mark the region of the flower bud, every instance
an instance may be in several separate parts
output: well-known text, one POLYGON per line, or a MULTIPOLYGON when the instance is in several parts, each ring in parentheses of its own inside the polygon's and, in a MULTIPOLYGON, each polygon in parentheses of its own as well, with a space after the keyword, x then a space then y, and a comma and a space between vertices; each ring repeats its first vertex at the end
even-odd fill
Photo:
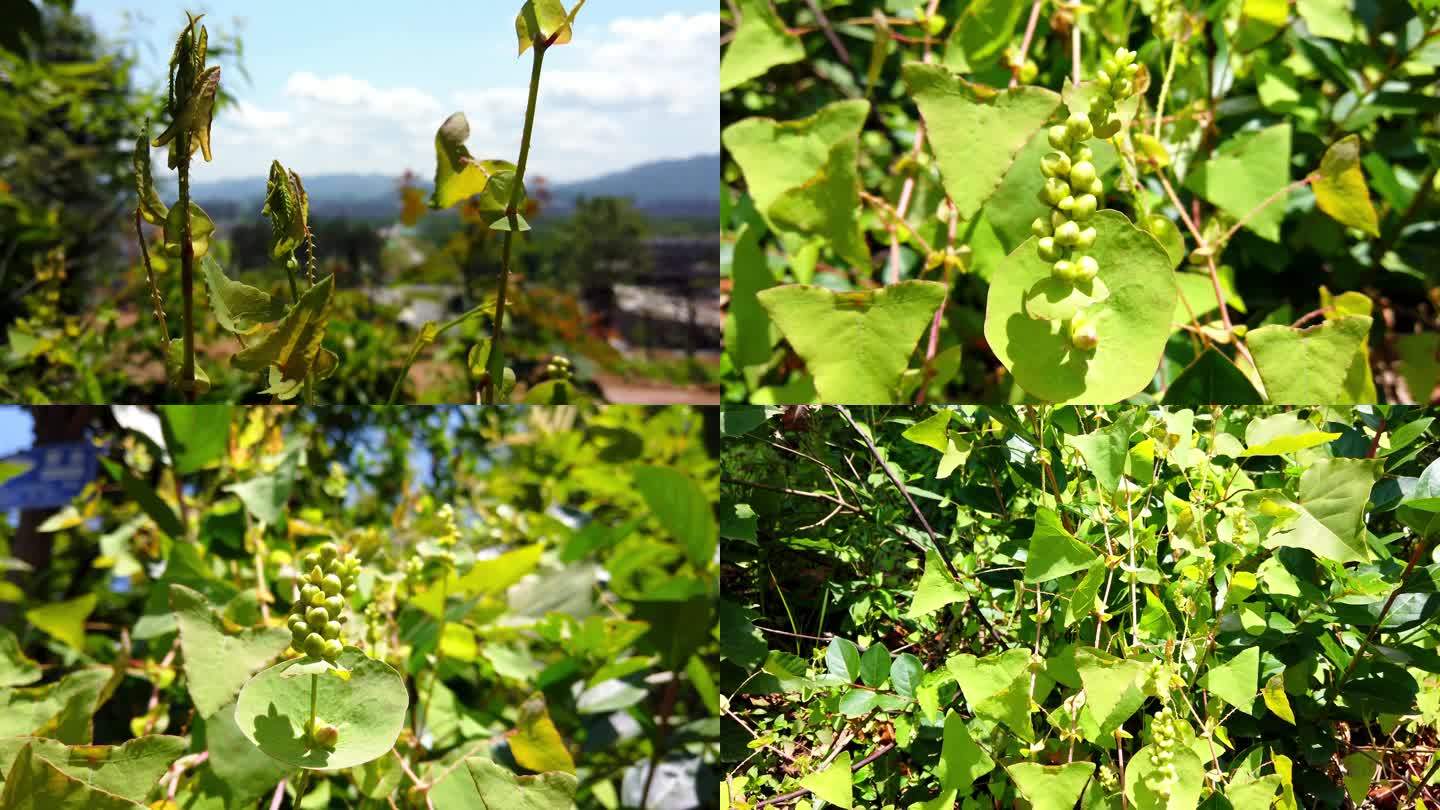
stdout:
POLYGON ((1071 157, 1064 152, 1056 151, 1048 153, 1042 157, 1041 162, 1042 173, 1047 177, 1067 177, 1071 168, 1071 157))
POLYGON ((1098 334, 1093 324, 1080 313, 1075 316, 1070 322, 1070 341, 1075 348, 1087 351, 1092 350, 1098 345, 1098 334))
POLYGON ((1079 230, 1074 246, 1083 249, 1088 249, 1093 246, 1097 238, 1097 230, 1092 226, 1079 230))
POLYGON ((1038 238, 1044 238, 1052 234, 1052 228, 1048 220, 1042 217, 1038 217, 1032 221, 1031 228, 1032 234, 1038 238))
POLYGON ((1077 187, 1081 189, 1086 189, 1096 178, 1096 171, 1094 165, 1088 161, 1081 161, 1074 164, 1071 169, 1069 176, 1070 182, 1073 187, 1077 187))
POLYGON ((325 645, 325 639, 318 633, 312 632, 305 638, 304 645, 304 651, 309 655, 313 657, 320 657, 324 651, 325 645))
POLYGON ((1086 114, 1077 112, 1071 114, 1068 118, 1065 125, 1066 132, 1073 141, 1083 141, 1092 136, 1093 132, 1090 120, 1086 114))
POLYGON ((1097 275, 1099 268, 1098 262, 1092 257, 1088 255, 1083 255, 1075 260, 1077 279, 1083 281, 1090 281, 1097 275))
POLYGON ((1070 261, 1066 259, 1058 259, 1052 265, 1052 276, 1059 280, 1066 282, 1073 283, 1075 276, 1075 271, 1074 264, 1070 261))
POLYGON ((1044 193, 1046 198, 1051 205, 1056 205, 1062 199, 1071 194, 1071 188, 1069 184, 1058 178, 1052 178, 1047 179, 1045 186, 1044 193))
POLYGON ((1048 141, 1051 147, 1058 149, 1065 149, 1069 144, 1069 136, 1065 126, 1061 125, 1054 125, 1049 128, 1048 133, 1048 141))
POLYGON ((1052 236, 1046 236, 1039 239, 1037 248, 1038 254, 1042 260, 1051 261, 1055 259, 1059 256, 1059 251, 1052 236))
POLYGON ((1072 218, 1077 221, 1083 222, 1089 219, 1095 212, 1098 206, 1098 202, 1095 195, 1086 193, 1074 198, 1074 204, 1070 211, 1072 218))

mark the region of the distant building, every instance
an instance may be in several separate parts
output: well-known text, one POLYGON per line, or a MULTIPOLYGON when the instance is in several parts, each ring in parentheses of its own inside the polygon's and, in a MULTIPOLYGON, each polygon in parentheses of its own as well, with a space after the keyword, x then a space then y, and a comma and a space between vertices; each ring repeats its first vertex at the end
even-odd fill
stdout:
POLYGON ((583 288, 582 299, 589 310, 601 316, 603 323, 630 344, 702 352, 719 350, 721 330, 719 283, 719 237, 664 236, 645 239, 644 245, 649 261, 621 262, 583 288), (637 272, 636 266, 647 268, 637 272))

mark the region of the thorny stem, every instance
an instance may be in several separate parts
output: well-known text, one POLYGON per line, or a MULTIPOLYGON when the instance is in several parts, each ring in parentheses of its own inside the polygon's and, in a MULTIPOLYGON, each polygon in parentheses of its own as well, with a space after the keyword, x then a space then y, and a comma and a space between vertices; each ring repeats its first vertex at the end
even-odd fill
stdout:
POLYGON ((482 397, 486 404, 493 404, 504 370, 503 347, 504 319, 514 237, 519 228, 518 210, 530 148, 544 54, 548 46, 548 41, 537 37, 534 43, 532 69, 519 157, 517 161, 507 212, 510 228, 505 233, 502 254, 501 274, 497 292, 494 331, 488 363, 490 378, 482 387, 482 397))
POLYGON ((168 358, 170 338, 163 308, 163 300, 159 292, 143 231, 142 217, 138 205, 134 213, 137 239, 142 259, 146 272, 147 282, 151 296, 153 309, 162 334, 162 344, 168 358))
POLYGON ((190 135, 187 131, 178 135, 178 177, 181 230, 181 272, 183 303, 183 358, 180 376, 180 381, 187 399, 193 401, 196 395, 195 382, 195 344, 193 311, 194 255, 190 210, 190 135))

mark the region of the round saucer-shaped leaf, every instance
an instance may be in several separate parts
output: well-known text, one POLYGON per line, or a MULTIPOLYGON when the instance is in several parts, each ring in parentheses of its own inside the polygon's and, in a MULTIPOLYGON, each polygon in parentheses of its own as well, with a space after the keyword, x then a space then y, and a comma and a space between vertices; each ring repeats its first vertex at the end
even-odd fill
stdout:
POLYGON ((400 676, 393 668, 347 645, 337 663, 351 672, 348 682, 328 672, 319 672, 317 681, 316 723, 335 727, 339 736, 331 749, 312 745, 305 731, 310 715, 312 674, 317 668, 305 665, 309 658, 291 659, 259 672, 243 687, 236 702, 235 719, 245 737, 268 756, 288 764, 309 769, 336 769, 359 765, 382 756, 392 748, 402 728, 408 704, 408 693, 400 676))
POLYGON ((1109 295, 1085 308, 1085 316, 1096 328, 1099 344, 1090 351, 1073 347, 1062 321, 1032 318, 1026 303, 1036 286, 1051 275, 1051 263, 1038 257, 1033 237, 1018 245, 991 277, 984 333, 993 351, 1027 393, 1047 401, 1110 404, 1140 392, 1154 375, 1171 329, 1171 316, 1176 305, 1177 290, 1167 252, 1150 234, 1132 225, 1126 216, 1110 209, 1097 212, 1091 222, 1098 232, 1095 246, 1087 252, 1098 261, 1109 295))
POLYGON ((1026 312, 1033 318, 1055 320, 1068 320, 1080 311, 1109 297, 1109 289, 1102 278, 1098 276, 1088 281, 1070 283, 1050 275, 1039 281, 1028 291, 1025 301, 1026 312))

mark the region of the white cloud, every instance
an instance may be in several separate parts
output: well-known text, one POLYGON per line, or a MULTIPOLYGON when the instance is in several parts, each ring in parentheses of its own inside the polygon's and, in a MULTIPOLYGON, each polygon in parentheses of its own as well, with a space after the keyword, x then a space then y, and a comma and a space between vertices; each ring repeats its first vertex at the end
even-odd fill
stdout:
POLYGON ((319 76, 308 71, 301 71, 290 75, 284 90, 286 96, 317 109, 366 118, 376 117, 402 122, 433 117, 440 109, 439 101, 421 90, 406 87, 390 88, 379 88, 367 81, 344 74, 329 76, 319 76))

